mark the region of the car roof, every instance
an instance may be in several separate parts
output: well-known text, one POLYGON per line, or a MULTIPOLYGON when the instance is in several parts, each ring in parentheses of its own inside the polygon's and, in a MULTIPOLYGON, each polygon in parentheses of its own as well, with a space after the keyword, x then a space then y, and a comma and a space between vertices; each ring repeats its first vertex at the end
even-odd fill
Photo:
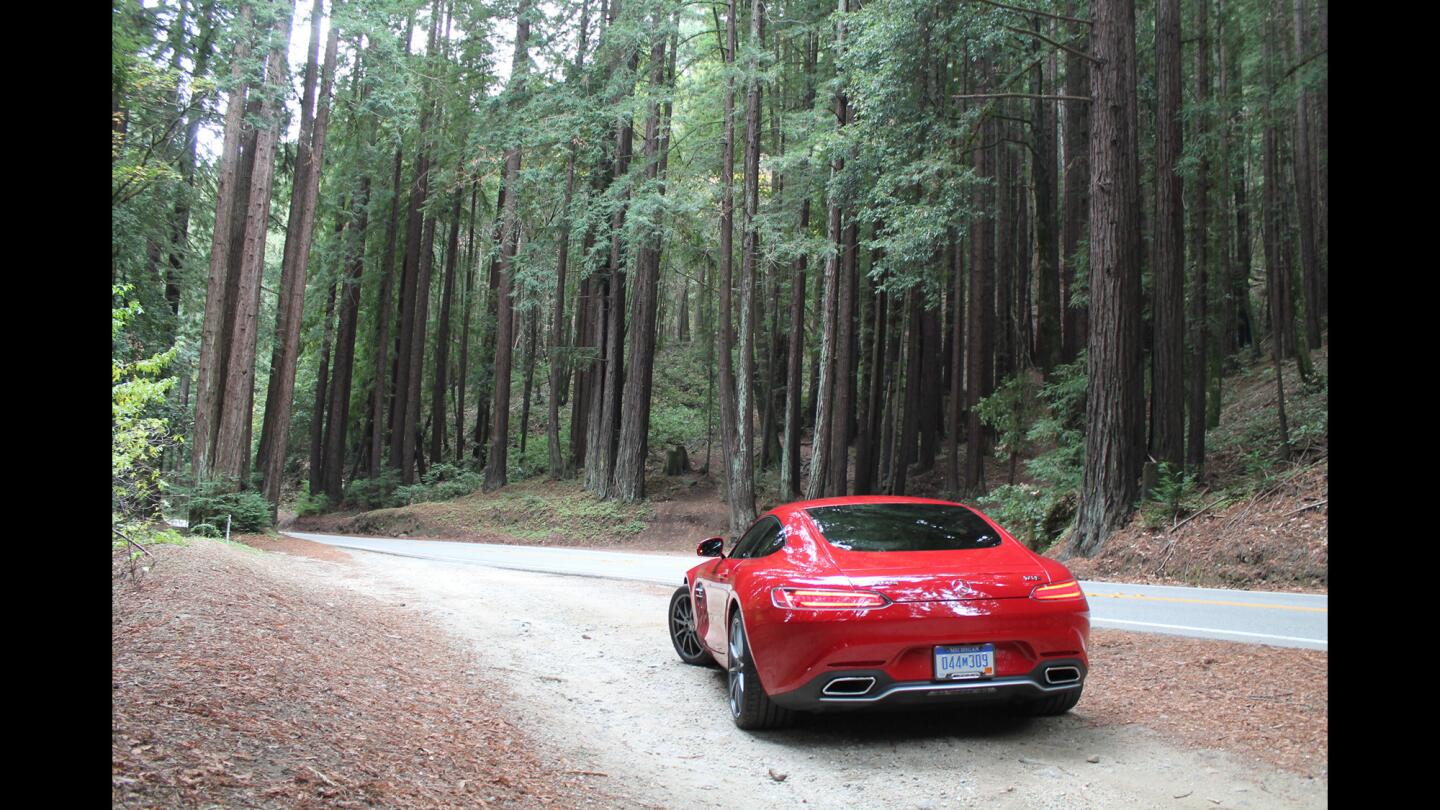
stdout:
POLYGON ((774 507, 767 514, 780 515, 817 507, 828 507, 873 504, 924 504, 958 506, 965 506, 956 502, 938 499, 887 495, 865 495, 861 496, 846 496, 815 499, 791 502, 774 507))

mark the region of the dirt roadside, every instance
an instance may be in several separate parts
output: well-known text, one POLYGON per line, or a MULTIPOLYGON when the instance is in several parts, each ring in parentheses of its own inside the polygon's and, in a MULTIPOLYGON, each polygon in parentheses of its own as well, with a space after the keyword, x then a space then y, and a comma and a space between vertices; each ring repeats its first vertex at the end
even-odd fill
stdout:
POLYGON ((409 610, 333 584, 338 572, 356 568, 345 553, 298 541, 279 542, 286 551, 316 554, 313 558, 264 553, 198 538, 185 547, 152 545, 153 568, 137 582, 118 570, 112 589, 112 805, 119 807, 331 807, 456 808, 615 807, 616 800, 592 786, 554 748, 541 747, 502 705, 501 673, 485 668, 486 657, 409 610))
MULTIPOLYGON (((297 570, 395 606, 417 610, 470 645, 484 662, 484 672, 506 680, 499 694, 509 719, 584 768, 595 787, 624 793, 633 802, 664 807, 794 806, 927 808, 960 803, 1007 807, 1313 807, 1327 804, 1324 655, 1285 657, 1314 683, 1299 697, 1269 695, 1270 701, 1244 701, 1225 693, 1226 680, 1190 683, 1186 694, 1173 694, 1154 676, 1195 653, 1176 638, 1156 647, 1122 633, 1096 631, 1095 665, 1102 673, 1113 655, 1111 672, 1096 675, 1078 709, 1061 719, 1020 720, 989 712, 830 715, 806 717, 792 730, 748 734, 735 729, 725 712, 723 673, 682 665, 665 637, 664 615, 671 589, 657 585, 533 574, 356 552, 353 565, 297 559, 297 570), (1272 720, 1306 713, 1312 716, 1299 727, 1272 720), (1157 714, 1159 734, 1134 723, 1157 714), (1240 727, 1228 736, 1213 732, 1228 719, 1240 727), (1214 739, 1232 751, 1191 746, 1214 739), (1173 701, 1155 711, 1143 702, 1173 701)), ((1246 653, 1215 652, 1204 668, 1254 681, 1246 653)))

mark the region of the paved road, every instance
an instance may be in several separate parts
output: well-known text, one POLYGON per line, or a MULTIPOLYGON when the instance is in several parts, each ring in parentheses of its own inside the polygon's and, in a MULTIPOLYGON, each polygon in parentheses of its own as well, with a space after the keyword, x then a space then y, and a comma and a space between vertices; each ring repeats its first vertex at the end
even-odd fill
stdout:
MULTIPOLYGON (((1081 581, 1090 602, 1093 626, 1322 650, 1328 650, 1328 597, 1324 595, 1232 590, 1081 581)), ((634 580, 673 585, 682 584, 684 572, 697 563, 698 558, 685 555, 350 536, 294 532, 284 532, 293 537, 341 547, 396 555, 547 573, 634 580)))

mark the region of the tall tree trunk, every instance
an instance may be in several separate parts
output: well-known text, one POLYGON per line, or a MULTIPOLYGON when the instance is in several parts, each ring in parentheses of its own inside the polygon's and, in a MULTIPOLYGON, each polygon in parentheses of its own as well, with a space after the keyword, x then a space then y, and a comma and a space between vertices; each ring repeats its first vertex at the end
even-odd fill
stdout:
POLYGON ((1086 445, 1081 498, 1077 513, 1075 549, 1086 556, 1095 554, 1109 533, 1124 523, 1135 499, 1144 448, 1144 402, 1142 377, 1135 373, 1141 361, 1140 251, 1134 0, 1094 0, 1091 5, 1093 54, 1098 61, 1091 66, 1092 108, 1089 267, 1090 318, 1086 410, 1086 445))
MULTIPOLYGON (((1315 172, 1310 119, 1311 90, 1297 88, 1295 103, 1294 156, 1293 162, 1299 230, 1305 336, 1308 347, 1315 350, 1321 343, 1321 291, 1316 214, 1315 172)), ((1294 47, 1296 64, 1308 57, 1309 47, 1306 17, 1302 0, 1293 0, 1294 34, 1294 47)), ((1295 79, 1298 85, 1301 76, 1297 73, 1295 79)))
POLYGON ((450 320, 459 248, 459 234, 461 226, 462 188, 455 188, 452 209, 452 223, 446 251, 445 269, 437 334, 435 372, 431 390, 432 408, 430 447, 430 458, 432 463, 440 462, 444 457, 445 436, 446 430, 445 403, 450 357, 450 320))
MULTIPOLYGON (((645 496, 645 463, 648 453, 648 437, 657 328, 661 250, 661 223, 657 220, 641 224, 641 247, 637 256, 632 327, 629 331, 630 360, 627 365, 623 398, 626 406, 622 412, 611 495, 625 502, 637 502, 645 496)), ((650 88, 652 93, 646 124, 643 152, 646 184, 659 182, 657 193, 664 194, 664 150, 668 149, 668 109, 663 115, 658 95, 663 94, 666 81, 666 40, 669 34, 660 15, 653 19, 650 88)))
MULTIPOLYGON (((522 157, 521 148, 517 142, 508 147, 503 179, 507 192, 503 209, 499 214, 501 224, 500 253, 497 265, 499 280, 496 296, 497 311, 494 374, 493 424, 483 486, 487 492, 507 484, 507 461, 510 396, 514 334, 514 305, 512 299, 512 264, 517 251, 519 228, 516 193, 522 157)), ((515 44, 512 60, 509 91, 517 98, 523 97, 528 69, 528 46, 531 0, 520 0, 517 12, 515 44)))
POLYGON ((1250 282, 1252 259, 1252 238, 1247 186, 1250 175, 1248 168, 1250 149, 1243 127, 1243 68, 1240 56, 1243 50, 1244 27, 1236 24, 1233 40, 1224 60, 1224 70, 1231 88, 1226 102, 1230 109, 1227 125, 1233 139, 1240 144, 1240 159, 1233 161, 1232 178, 1232 194, 1236 233, 1236 249, 1235 268, 1230 289, 1234 310, 1236 348, 1246 346, 1256 347, 1256 328, 1250 297, 1250 282))
MULTIPOLYGON (((1032 102, 1034 144, 1033 169, 1037 264, 1035 361, 1047 374, 1062 356, 1062 314, 1059 230, 1057 226, 1057 195, 1056 110, 1054 101, 1037 99, 1032 102)), ((1032 92, 1041 96, 1055 83, 1056 55, 1052 53, 1031 69, 1032 92)), ((1038 15, 1032 20, 1036 30, 1040 30, 1041 20, 1038 15)))
POLYGON ((1286 200, 1283 192, 1277 131, 1273 102, 1277 74, 1273 44, 1277 35, 1273 8, 1263 10, 1266 18, 1262 43, 1262 60, 1265 88, 1262 112, 1264 124, 1262 134, 1263 164, 1263 238, 1267 283, 1267 297, 1271 328, 1272 362, 1276 388, 1281 458, 1289 459, 1288 425, 1286 416, 1282 364, 1288 335, 1294 342, 1294 326, 1291 308, 1292 292, 1289 284, 1293 273, 1289 249, 1284 235, 1287 225, 1284 219, 1286 200))
MULTIPOLYGON (((1209 312, 1210 240, 1210 173, 1209 146, 1199 150, 1195 194, 1195 208, 1193 217, 1194 259, 1189 315, 1190 335, 1188 406, 1189 422, 1187 426, 1186 463, 1198 473, 1203 467, 1205 452, 1205 431, 1209 422, 1207 398, 1213 386, 1217 424, 1218 420, 1218 368, 1212 379, 1209 312)), ((1207 110, 1210 102, 1210 66, 1208 0, 1199 0, 1197 25, 1199 42, 1196 51, 1196 101, 1200 106, 1196 126, 1202 144, 1210 141, 1210 128, 1207 110)))
POLYGON ((461 301, 462 317, 459 362, 456 383, 456 464, 464 463, 466 445, 465 426, 465 396, 468 384, 469 337, 475 279, 475 219, 478 199, 479 181, 472 181, 465 258, 465 278, 461 301))
MULTIPOLYGON (((1062 225, 1062 357, 1065 362, 1073 361, 1084 348, 1088 335, 1088 306, 1076 306, 1078 253, 1087 237, 1089 223, 1091 170, 1089 160, 1089 145, 1091 138, 1091 113, 1099 108, 1087 101, 1068 101, 1064 109, 1065 117, 1063 138, 1064 214, 1062 225)), ((1091 95, 1090 68, 1082 54, 1089 52, 1091 31, 1084 24, 1074 24, 1073 51, 1067 51, 1065 95, 1084 99, 1091 95)), ((1067 0, 1067 15, 1078 18, 1080 7, 1079 0, 1067 0)))
MULTIPOLYGON (((994 379, 997 383, 1014 372, 1014 332, 1013 287, 1015 255, 1015 242, 1013 212, 1014 177, 1018 172, 1018 165, 1008 141, 1008 135, 1012 127, 1010 122, 1001 120, 996 126, 996 172, 994 296, 994 379)), ((1008 105, 1002 100, 997 102, 1002 116, 1008 115, 1008 105)))
MULTIPOLYGON (((323 334, 311 412, 311 426, 309 446, 309 490, 312 494, 322 491, 324 487, 324 450, 329 434, 325 420, 326 404, 329 400, 330 364, 337 282, 332 280, 329 289, 322 327, 323 334)), ((344 220, 342 216, 337 225, 337 238, 344 235, 344 220)), ((343 427, 336 430, 343 435, 343 427)))
MULTIPOLYGON (((977 177, 982 183, 975 192, 977 216, 972 220, 972 254, 969 291, 967 358, 966 362, 967 450, 965 473, 965 492, 971 495, 983 494, 986 487, 984 477, 985 436, 977 405, 990 391, 990 382, 993 371, 993 360, 995 233, 993 216, 995 209, 993 187, 988 181, 995 177, 994 152, 1003 145, 994 146, 998 126, 988 115, 981 125, 980 145, 975 149, 975 169, 977 177)), ((993 76, 989 57, 983 57, 977 61, 977 93, 988 93, 993 76)))
POLYGON ((323 0, 316 0, 310 23, 309 55, 305 72, 295 176, 283 255, 275 337, 257 465, 262 471, 262 489, 273 510, 278 509, 282 475, 291 421, 308 261, 313 239, 316 199, 323 162, 331 92, 338 41, 338 28, 332 23, 327 36, 323 77, 320 81, 318 112, 311 114, 315 103, 318 48, 323 0))
POLYGON ((370 419, 373 425, 370 441, 368 477, 375 479, 381 475, 386 419, 386 406, 393 392, 386 387, 389 379, 391 332, 394 319, 392 309, 395 258, 402 188, 402 151, 398 146, 394 154, 390 211, 387 222, 380 268, 381 278, 377 296, 377 312, 375 321, 374 356, 370 410, 370 419))
POLYGON ((549 475, 554 479, 566 478, 573 474, 567 455, 561 449, 559 435, 559 412, 563 390, 564 368, 570 363, 564 348, 565 300, 571 223, 569 210, 572 204, 576 156, 573 149, 568 160, 566 187, 562 207, 562 219, 557 238, 558 244, 555 296, 551 327, 547 440, 549 475))
POLYGON ((287 55, 293 10, 292 0, 278 5, 266 70, 266 85, 259 118, 264 124, 257 134, 254 165, 247 208, 245 234, 237 283, 234 328, 230 341, 215 449, 215 472, 244 483, 248 477, 250 457, 249 435, 252 419, 255 361, 259 308, 260 282, 263 276, 270 199, 274 168, 274 155, 279 133, 279 121, 283 112, 283 88, 288 86, 287 55))
MULTIPOLYGON (((963 491, 964 485, 961 475, 959 445, 962 423, 965 411, 964 367, 965 303, 965 277, 962 246, 956 242, 952 231, 952 296, 954 316, 951 327, 950 388, 950 404, 948 434, 947 488, 953 493, 957 494, 963 491)), ((1060 349, 1057 331, 1054 349, 1057 355, 1060 349)))
MULTIPOLYGON (((422 99, 417 139, 418 143, 408 207, 406 246, 400 281, 399 310, 400 327, 396 345, 396 357, 390 421, 390 464, 400 471, 401 483, 408 485, 414 483, 416 470, 414 461, 417 414, 410 412, 411 405, 419 400, 409 392, 416 389, 422 369, 411 364, 423 356, 425 322, 416 323, 417 301, 421 297, 420 276, 427 218, 423 209, 428 196, 430 166, 427 136, 435 108, 428 88, 422 99), (417 352, 415 345, 417 339, 423 347, 417 352)), ((434 60, 440 20, 439 0, 433 3, 426 59, 434 60)))
POLYGON ((1157 79, 1155 202, 1153 323, 1154 327, 1153 376, 1153 419, 1150 455, 1176 472, 1183 467, 1185 446, 1184 301, 1184 211, 1182 181, 1178 170, 1183 149, 1180 113, 1182 102, 1180 0, 1160 0, 1157 9, 1155 48, 1157 79))
POLYGON ((347 269, 340 288, 340 310, 328 412, 322 463, 323 490, 332 505, 340 503, 343 493, 343 471, 353 374, 361 285, 364 264, 370 190, 370 177, 363 175, 352 213, 352 237, 348 243, 347 269))
MULTIPOLYGON (((780 497, 784 500, 798 500, 801 495, 801 460, 800 456, 801 434, 803 430, 801 404, 802 369, 805 349, 804 333, 805 329, 806 257, 804 253, 795 260, 792 272, 788 330, 788 351, 786 375, 786 415, 782 448, 780 483, 780 497)), ((808 234, 811 202, 808 190, 801 202, 798 233, 808 234)))
MULTIPOLYGON (((823 327, 818 358, 810 478, 806 494, 809 499, 831 494, 844 489, 848 464, 848 424, 838 418, 837 402, 848 392, 840 391, 839 379, 849 362, 849 347, 845 340, 848 335, 850 306, 846 293, 848 281, 844 259, 845 245, 842 229, 843 211, 841 201, 833 191, 828 202, 827 236, 834 249, 826 264, 821 315, 823 327)), ((848 102, 843 83, 838 83, 833 106, 837 131, 845 127, 848 116, 848 102)), ((839 53, 844 47, 849 0, 837 0, 836 49, 839 53)), ((831 162, 832 180, 844 170, 844 156, 837 151, 831 162)))
MULTIPOLYGON (((250 56, 251 43, 246 37, 237 37, 233 54, 216 195, 216 206, 195 395, 196 406, 192 436, 192 475, 197 481, 211 476, 214 471, 214 444, 223 389, 222 366, 224 357, 228 355, 228 325, 231 239, 230 228, 239 194, 238 173, 245 108, 248 104, 245 65, 250 56)), ((244 5, 240 12, 241 23, 248 28, 252 18, 252 6, 244 5)))
POLYGON ((402 483, 413 483, 417 475, 423 475, 424 465, 421 448, 423 444, 421 427, 419 421, 422 403, 421 399, 431 283, 434 261, 434 242, 438 219, 427 217, 422 232, 419 265, 417 269, 413 313, 414 329, 409 349, 407 388, 404 393, 397 392, 397 397, 404 396, 406 403, 404 409, 402 446, 401 450, 405 465, 402 471, 402 483))
MULTIPOLYGON (((733 245, 734 75, 727 75, 723 106, 721 205, 720 216, 720 246, 719 314, 720 326, 719 367, 719 390, 722 444, 725 463, 731 534, 737 536, 756 518, 749 452, 749 412, 741 406, 749 404, 748 387, 752 384, 745 371, 748 365, 742 359, 742 372, 737 381, 732 354, 736 344, 732 299, 733 282, 733 245)), ((735 0, 726 0, 726 23, 723 56, 726 65, 734 66, 737 44, 735 0)), ((742 329, 749 324, 748 313, 742 313, 742 329)), ((749 344, 747 340, 742 346, 742 353, 749 344)), ((742 309, 749 300, 742 299, 742 309)))
POLYGON ((918 286, 912 287, 908 295, 909 306, 906 357, 904 407, 898 445, 896 449, 891 492, 896 495, 905 495, 906 489, 908 468, 916 453, 916 441, 919 425, 919 409, 921 405, 922 363, 923 339, 923 294, 918 286))

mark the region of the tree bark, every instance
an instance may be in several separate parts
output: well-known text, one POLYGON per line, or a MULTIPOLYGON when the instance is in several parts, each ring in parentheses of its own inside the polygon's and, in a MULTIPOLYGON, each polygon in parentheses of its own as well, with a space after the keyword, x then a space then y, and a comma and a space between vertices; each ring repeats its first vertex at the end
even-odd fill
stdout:
POLYGON ((340 503, 343 493, 343 472, 351 394, 362 277, 364 266, 370 187, 370 178, 366 174, 361 180, 352 214, 354 222, 348 253, 346 272, 340 286, 340 310, 330 394, 322 466, 323 490, 332 505, 340 503))
POLYGON ((1157 79, 1155 202, 1153 325, 1154 329, 1152 427, 1151 456, 1175 472, 1183 468, 1185 447, 1184 302, 1184 220, 1183 188, 1179 167, 1183 149, 1180 113, 1182 102, 1180 0, 1160 0, 1157 9, 1155 48, 1157 79))
MULTIPOLYGON (((228 322, 230 279, 231 227, 238 195, 238 171, 245 109, 248 103, 245 64, 250 54, 251 42, 244 36, 236 38, 231 67, 231 83, 225 118, 223 142, 218 174, 215 215, 195 395, 196 408, 192 433, 192 477, 197 481, 211 477, 214 471, 215 432, 218 425, 218 413, 223 393, 222 362, 228 351, 228 322)), ((252 20, 252 6, 244 5, 239 13, 242 24, 248 27, 252 20)))
POLYGON ((1095 0, 1092 4, 1094 56, 1100 61, 1091 65, 1094 117, 1090 145, 1090 316, 1086 410, 1086 452, 1075 537, 1075 549, 1087 557, 1098 552, 1109 533, 1123 524, 1137 495, 1139 471, 1144 459, 1144 395, 1140 369, 1141 353, 1140 248, 1134 7, 1133 0, 1095 0))
MULTIPOLYGON (((622 412, 611 495, 625 502, 637 502, 645 496, 645 464, 648 453, 648 435, 656 341, 661 251, 661 223, 656 219, 641 225, 641 247, 637 258, 632 327, 629 331, 630 360, 626 367, 624 394, 625 408, 622 412)), ((662 134, 661 128, 669 126, 668 115, 663 116, 658 96, 663 90, 666 80, 666 37, 663 20, 656 14, 650 57, 650 87, 652 95, 647 117, 643 150, 646 184, 659 183, 656 193, 664 195, 663 149, 668 149, 668 132, 662 134)))
MULTIPOLYGON (((1317 349, 1321 344, 1321 291, 1316 214, 1315 172, 1310 119, 1311 91, 1297 88, 1295 104, 1294 151, 1293 169, 1299 227, 1300 251, 1305 336, 1308 348, 1317 349)), ((1308 38, 1307 23, 1302 0, 1293 0, 1294 34, 1294 47, 1296 60, 1303 58, 1307 54, 1308 38)), ((1297 73, 1295 80, 1298 84, 1301 78, 1297 73)))
MULTIPOLYGON (((332 281, 329 288, 322 327, 322 340, 311 412, 311 426, 308 457, 309 463, 308 490, 313 494, 324 490, 324 452, 329 436, 328 425, 325 420, 327 404, 330 398, 330 365, 337 286, 337 281, 332 281)), ((346 227, 342 216, 337 223, 337 239, 343 236, 346 227)), ((343 427, 337 430, 343 437, 343 427)))
MULTIPOLYGON (((1063 142, 1064 160, 1064 215, 1062 223, 1062 360, 1072 362, 1085 347, 1088 334, 1088 306, 1076 306, 1078 277, 1077 256, 1086 237, 1088 228, 1090 182, 1089 145, 1091 139, 1090 122, 1093 104, 1077 101, 1066 102, 1063 142)), ((1066 52, 1066 94, 1078 98, 1090 96, 1090 67, 1086 60, 1075 53, 1066 52)), ((1086 25, 1076 25, 1074 35, 1077 52, 1089 52, 1091 31, 1086 25)), ((1068 0, 1067 11, 1071 16, 1078 16, 1079 0, 1068 0)))
MULTIPOLYGON (((514 305, 512 299, 512 264, 517 251, 519 232, 516 192, 522 157, 521 146, 515 142, 507 151, 504 173, 504 181, 507 192, 501 216, 500 256, 497 266, 499 282, 496 292, 497 325, 495 346, 493 424, 485 473, 484 487, 486 491, 492 491, 507 484, 507 462, 510 396, 514 334, 514 305)), ((523 96, 528 68, 528 46, 531 0, 519 0, 509 91, 518 98, 523 96)))
POLYGON ((446 251, 445 269, 437 334, 435 370, 431 388, 432 428, 430 439, 430 457, 432 464, 441 461, 445 456, 444 452, 446 428, 445 403, 450 357, 450 321, 459 249, 459 234, 461 226, 462 196, 460 187, 455 189, 453 197, 450 234, 446 251))
MULTIPOLYGON (((1036 100, 1032 104, 1034 147, 1033 166, 1035 215, 1034 219, 1037 254, 1035 361, 1047 374, 1062 357, 1062 311, 1059 244, 1056 201, 1057 197, 1056 110, 1054 101, 1036 100)), ((1055 82, 1056 58, 1053 52, 1032 69, 1031 80, 1037 94, 1042 94, 1055 82)), ((1038 15, 1033 18, 1035 29, 1040 30, 1041 19, 1038 15)))
POLYGON ((292 193, 282 264, 274 346, 257 464, 262 472, 262 488, 274 511, 278 507, 293 404, 308 261, 313 239, 317 192, 323 163, 339 28, 332 23, 327 37, 323 75, 320 81, 318 111, 311 113, 315 103, 318 46, 323 0, 316 0, 310 23, 309 55, 305 73, 294 187, 292 193))
MULTIPOLYGON (((996 141, 997 124, 988 115, 981 125, 980 145, 974 153, 976 175, 981 182, 975 193, 977 215, 972 222, 972 256, 970 278, 966 372, 967 450, 965 473, 965 493, 977 496, 985 491, 984 469, 985 437, 977 406, 989 394, 994 365, 993 347, 994 303, 995 230, 993 219, 995 209, 993 187, 990 182, 995 175, 994 147, 986 146, 996 141)), ((978 92, 988 92, 993 76, 989 57, 982 57, 976 64, 978 92)))
POLYGON ((237 278, 234 327, 230 342, 216 441, 214 471, 243 483, 248 479, 250 456, 249 436, 252 414, 260 287, 263 271, 275 153, 283 104, 283 88, 288 85, 287 55, 293 10, 293 0, 278 6, 271 47, 266 66, 266 84, 259 117, 264 124, 257 134, 240 268, 237 278))
MULTIPOLYGON (((742 360, 741 377, 737 381, 732 353, 736 344, 732 299, 733 277, 733 244, 734 76, 727 76, 723 107, 720 233, 719 319, 720 323, 719 372, 719 390, 722 445, 725 464, 731 535, 739 535, 755 518, 753 479, 750 474, 749 441, 749 413, 741 406, 749 404, 748 388, 752 382, 744 372, 748 364, 742 360), (748 389, 743 394, 739 390, 740 386, 748 389)), ((733 66, 736 58, 737 44, 735 0, 726 0, 726 22, 723 58, 726 65, 733 66)), ((742 313, 742 329, 749 324, 748 314, 742 313)), ((741 350, 750 345, 747 340, 741 350)), ((742 300, 742 308, 748 301, 742 300)))

